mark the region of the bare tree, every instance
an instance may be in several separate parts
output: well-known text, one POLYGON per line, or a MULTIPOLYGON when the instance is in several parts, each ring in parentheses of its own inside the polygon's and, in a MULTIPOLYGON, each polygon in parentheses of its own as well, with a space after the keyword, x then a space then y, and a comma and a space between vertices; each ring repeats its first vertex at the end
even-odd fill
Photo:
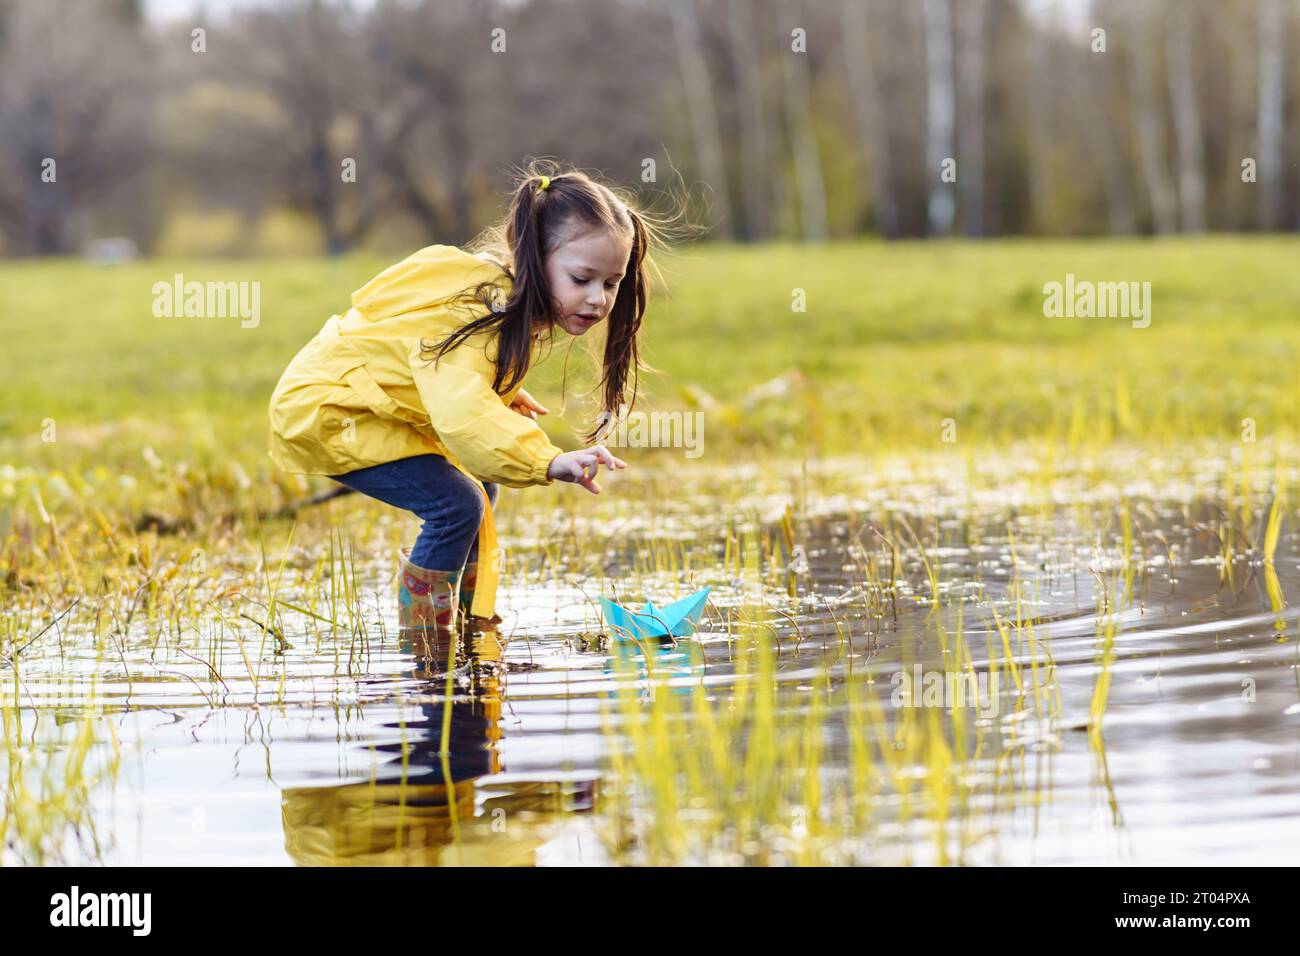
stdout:
POLYGON ((1086 17, 1064 0, 615 0, 299 0, 241 5, 232 20, 193 23, 206 30, 206 49, 192 49, 189 24, 146 16, 141 0, 0 0, 0 226, 8 253, 69 252, 92 230, 124 231, 145 246, 163 212, 191 205, 239 211, 248 237, 268 210, 306 210, 330 251, 342 251, 374 235, 382 215, 384 242, 406 243, 412 230, 435 241, 463 243, 499 212, 506 178, 529 156, 552 156, 628 184, 645 179, 682 139, 697 173, 711 188, 718 236, 761 240, 783 230, 818 240, 837 222, 859 219, 842 204, 871 196, 868 221, 889 237, 1038 231, 1076 234, 1298 226, 1300 125, 1289 122, 1300 91, 1286 58, 1300 21, 1294 0, 1233 0, 1226 17, 1206 0, 1089 0, 1086 17), (1237 170, 1247 154, 1255 156, 1258 185, 1241 189, 1237 170), (1108 28, 1111 51, 1089 50, 1090 24, 1108 28), (942 182, 945 159, 957 160, 957 183, 942 182), (868 179, 865 187, 844 182, 856 168, 868 179), (797 26, 808 52, 790 49, 797 26))
POLYGON ((867 14, 867 0, 844 0, 841 10, 845 61, 862 153, 869 164, 876 215, 884 235, 891 237, 898 236, 898 213, 892 185, 891 164, 891 143, 869 40, 870 23, 867 14))
POLYGON ((745 236, 752 240, 766 239, 771 235, 770 196, 768 185, 772 179, 769 149, 770 136, 764 102, 763 81, 759 48, 754 42, 756 31, 753 13, 753 0, 730 0, 728 8, 731 46, 739 80, 737 95, 739 100, 740 160, 745 236))
POLYGON ((1124 130, 1112 120, 1113 106, 1123 93, 1111 62, 1089 52, 1082 56, 1079 70, 1069 88, 1070 113, 1081 118, 1085 127, 1095 131, 1097 135, 1084 137, 1083 144, 1094 164, 1105 172, 1098 186, 1105 193, 1109 233, 1116 235, 1132 235, 1137 229, 1132 183, 1133 172, 1125 148, 1124 130))
POLYGON ((695 150, 702 173, 713 191, 717 211, 716 234, 722 238, 733 238, 734 224, 730 210, 730 195, 712 83, 701 48, 696 0, 669 0, 669 5, 695 150))
POLYGON ((75 252, 92 208, 105 204, 116 193, 135 182, 148 166, 151 143, 149 116, 152 88, 144 69, 149 60, 144 39, 129 20, 89 0, 49 0, 45 3, 19 3, 4 7, 4 27, 0 42, 0 224, 14 253, 34 255, 75 252))
POLYGON ((877 16, 881 26, 873 32, 875 59, 881 67, 878 77, 892 149, 896 159, 890 163, 898 214, 900 237, 926 236, 929 228, 928 201, 931 184, 927 159, 927 124, 916 119, 926 115, 928 92, 927 87, 924 6, 911 0, 880 0, 877 16))
POLYGON ((1024 33, 1027 98, 1027 110, 1025 118, 1030 213, 1038 227, 1044 229, 1048 226, 1055 197, 1054 153, 1056 117, 1053 108, 1055 74, 1051 57, 1059 22, 1059 7, 1054 0, 1042 26, 1032 29, 1027 26, 1024 33))
POLYGON ((205 66, 214 80, 242 94, 238 99, 227 99, 200 120, 213 132, 200 160, 225 180, 249 180, 277 193, 290 204, 308 210, 319 225, 326 251, 337 255, 365 237, 379 209, 378 183, 369 166, 376 131, 401 125, 366 109, 377 100, 368 88, 373 76, 365 54, 361 25, 347 7, 334 6, 319 0, 307 0, 289 6, 246 10, 230 30, 209 29, 204 56, 193 68, 200 76, 205 66), (345 175, 347 160, 355 163, 355 183, 345 175))
POLYGON ((983 210, 984 200, 984 132, 987 89, 985 70, 989 8, 988 0, 965 0, 956 7, 959 41, 957 62, 959 81, 957 95, 961 108, 958 126, 958 141, 960 145, 960 189, 962 229, 967 236, 979 236, 984 234, 983 210))
POLYGON ((821 241, 828 238, 826 190, 822 173, 820 153, 812 121, 813 105, 809 89, 811 69, 809 65, 810 51, 805 47, 799 49, 794 34, 794 29, 803 29, 806 42, 814 42, 807 34, 809 24, 799 0, 789 0, 794 28, 787 33, 788 41, 781 55, 785 112, 793 156, 803 236, 806 241, 821 241))
POLYGON ((518 32, 508 14, 475 0, 449 0, 410 8, 387 4, 371 17, 368 32, 374 78, 374 104, 363 114, 375 116, 369 148, 396 205, 416 218, 425 234, 460 244, 476 231, 470 183, 475 170, 482 167, 488 148, 499 146, 499 136, 492 131, 505 120, 488 107, 508 108, 513 101, 513 75, 508 66, 526 58, 522 50, 508 48, 512 39, 519 46, 518 32), (500 29, 507 46, 501 53, 492 50, 493 29, 500 29))

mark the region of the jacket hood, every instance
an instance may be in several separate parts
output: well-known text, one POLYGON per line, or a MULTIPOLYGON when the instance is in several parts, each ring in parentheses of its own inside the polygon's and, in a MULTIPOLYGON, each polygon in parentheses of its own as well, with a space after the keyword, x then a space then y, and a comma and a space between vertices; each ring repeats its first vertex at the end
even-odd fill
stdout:
POLYGON ((405 259, 385 269, 354 292, 351 297, 351 305, 370 320, 379 320, 403 313, 433 308, 446 303, 460 293, 472 290, 481 283, 490 282, 500 287, 502 296, 508 296, 513 283, 500 263, 485 255, 474 255, 452 245, 437 244, 422 248, 405 259))

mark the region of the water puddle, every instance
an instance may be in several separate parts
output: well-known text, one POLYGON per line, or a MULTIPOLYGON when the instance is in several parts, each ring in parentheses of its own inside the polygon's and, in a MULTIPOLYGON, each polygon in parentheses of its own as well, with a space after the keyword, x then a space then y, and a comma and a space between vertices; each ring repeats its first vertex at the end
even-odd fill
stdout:
POLYGON ((358 504, 344 501, 296 530, 294 544, 268 534, 267 563, 181 570, 167 581, 78 608, 46 630, 34 609, 10 610, 32 641, 2 666, 8 830, 4 861, 131 864, 496 865, 648 863, 1284 863, 1300 840, 1300 663, 1296 645, 1300 563, 1294 511, 1274 494, 1296 480, 1291 472, 1195 458, 1158 469, 1109 461, 1105 477, 1088 467, 1004 462, 997 471, 901 475, 871 464, 838 462, 818 474, 759 481, 741 472, 714 494, 678 495, 654 513, 612 501, 599 513, 523 510, 501 522, 514 563, 501 596, 506 622, 457 651, 452 667, 420 660, 396 633, 388 539, 411 530, 389 516, 347 525, 358 504), (707 584, 713 592, 698 633, 668 646, 639 646, 601 628, 596 596, 670 601, 707 584), (278 576, 274 624, 257 589, 278 576))

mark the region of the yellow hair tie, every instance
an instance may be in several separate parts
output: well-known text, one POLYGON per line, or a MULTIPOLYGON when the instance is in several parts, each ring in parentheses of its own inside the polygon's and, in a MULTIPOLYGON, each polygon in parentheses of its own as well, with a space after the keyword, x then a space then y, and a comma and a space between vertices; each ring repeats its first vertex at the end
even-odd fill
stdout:
POLYGON ((549 187, 550 183, 550 177, 542 175, 541 179, 540 190, 545 191, 549 187))

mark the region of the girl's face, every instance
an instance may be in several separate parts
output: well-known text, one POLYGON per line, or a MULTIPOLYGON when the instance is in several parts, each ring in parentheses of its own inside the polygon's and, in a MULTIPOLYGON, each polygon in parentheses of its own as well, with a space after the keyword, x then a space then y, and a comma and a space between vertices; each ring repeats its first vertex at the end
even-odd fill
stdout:
POLYGON ((607 317, 617 296, 631 252, 631 236, 616 236, 602 229, 589 229, 557 247, 546 259, 546 269, 552 295, 556 301, 560 324, 570 335, 581 336, 607 317))

